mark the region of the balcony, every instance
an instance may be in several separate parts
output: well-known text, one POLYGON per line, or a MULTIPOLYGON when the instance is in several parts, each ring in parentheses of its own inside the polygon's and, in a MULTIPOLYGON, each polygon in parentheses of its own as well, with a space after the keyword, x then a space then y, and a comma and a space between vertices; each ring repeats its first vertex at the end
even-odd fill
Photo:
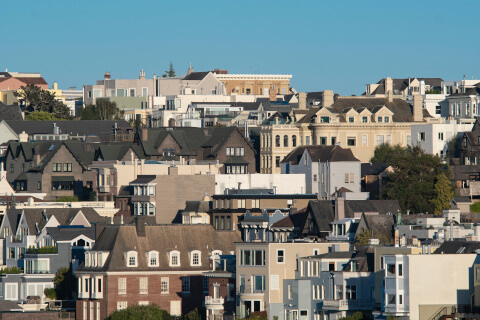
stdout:
POLYGON ((210 305, 211 306, 222 306, 222 309, 224 304, 224 299, 223 297, 215 298, 210 296, 206 296, 205 299, 205 305, 208 309, 210 305))
POLYGON ((110 192, 110 186, 99 186, 98 189, 99 187, 99 192, 101 193, 105 193, 110 192))
POLYGON ((374 300, 349 300, 344 299, 340 300, 324 300, 322 309, 327 310, 339 311, 358 310, 368 310, 374 308, 374 300))

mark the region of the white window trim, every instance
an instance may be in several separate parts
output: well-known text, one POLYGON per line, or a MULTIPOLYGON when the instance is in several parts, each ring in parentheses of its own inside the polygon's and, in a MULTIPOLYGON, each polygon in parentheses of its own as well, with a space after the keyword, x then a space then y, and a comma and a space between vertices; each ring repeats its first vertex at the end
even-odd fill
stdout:
POLYGON ((134 267, 138 267, 138 253, 135 251, 128 251, 126 254, 126 266, 129 267, 133 268, 134 267), (130 258, 133 256, 135 259, 135 263, 134 265, 130 265, 130 258))
POLYGON ((286 261, 285 256, 286 250, 284 249, 277 249, 276 252, 277 250, 276 256, 276 260, 277 264, 285 264, 285 259, 286 261), (279 252, 282 251, 283 251, 283 262, 279 262, 278 260, 279 256, 279 252))
POLYGON ((149 251, 147 255, 148 267, 158 267, 159 265, 159 252, 157 251, 149 251), (156 260, 156 264, 154 265, 151 264, 151 259, 153 254, 155 254, 157 259, 156 260))
POLYGON ((169 266, 172 267, 180 267, 181 263, 180 262, 180 252, 176 250, 169 252, 169 266), (176 253, 178 260, 177 258, 178 263, 174 265, 172 262, 172 258, 176 253))
POLYGON ((190 266, 194 266, 194 267, 203 265, 202 264, 201 258, 202 260, 201 251, 199 250, 194 250, 190 252, 190 266), (193 258, 194 256, 194 254, 198 254, 198 264, 194 264, 193 258))

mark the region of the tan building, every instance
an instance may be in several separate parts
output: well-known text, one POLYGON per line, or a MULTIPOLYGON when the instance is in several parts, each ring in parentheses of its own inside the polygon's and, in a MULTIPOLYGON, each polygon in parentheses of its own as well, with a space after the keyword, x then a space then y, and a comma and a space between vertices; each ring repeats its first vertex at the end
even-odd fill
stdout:
POLYGON ((297 266, 297 258, 321 254, 334 250, 339 251, 350 251, 350 243, 345 242, 331 243, 301 242, 276 243, 258 242, 236 243, 237 269, 236 275, 237 279, 237 296, 239 297, 237 315, 244 317, 250 313, 256 311, 267 311, 270 319, 276 316, 282 320, 281 312, 283 308, 283 279, 294 279, 297 266))
MULTIPOLYGON (((356 158, 363 162, 369 162, 374 153, 375 146, 385 143, 406 146, 411 144, 411 124, 440 121, 431 117, 423 108, 422 100, 420 95, 415 95, 413 110, 409 104, 400 99, 393 99, 391 94, 388 98, 339 97, 334 101, 333 91, 324 91, 322 103, 318 107, 310 108, 306 114, 299 112, 295 115, 290 115, 289 121, 285 121, 281 124, 272 124, 262 127, 260 134, 260 173, 281 173, 280 162, 291 150, 300 145, 333 145, 337 144, 345 148, 350 148, 356 158)), ((299 101, 300 108, 305 110, 306 102, 299 101)), ((280 122, 277 118, 276 123, 280 122)))
POLYGON ((214 70, 216 78, 225 85, 226 93, 229 94, 242 94, 263 95, 268 96, 272 87, 276 93, 276 94, 283 95, 289 94, 290 90, 290 80, 293 75, 277 75, 255 74, 233 74, 223 73, 229 71, 218 70, 214 70))

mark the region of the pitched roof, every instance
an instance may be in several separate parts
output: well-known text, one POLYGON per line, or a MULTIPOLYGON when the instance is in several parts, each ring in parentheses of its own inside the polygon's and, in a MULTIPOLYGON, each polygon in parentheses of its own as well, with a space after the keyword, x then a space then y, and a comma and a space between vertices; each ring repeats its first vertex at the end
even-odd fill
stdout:
POLYGON ((43 77, 14 77, 17 79, 27 84, 28 85, 32 84, 35 85, 48 85, 48 84, 43 77))
POLYGON ((435 254, 463 254, 476 253, 476 251, 480 249, 480 242, 469 242, 462 240, 458 241, 446 241, 439 247, 437 249, 434 253, 435 254))
POLYGON ((186 201, 186 205, 184 210, 182 211, 185 212, 205 213, 208 212, 212 207, 212 202, 210 201, 186 201))
POLYGON ((362 163, 361 166, 361 176, 363 177, 366 175, 377 175, 385 171, 389 166, 388 164, 384 163, 362 163))
POLYGON ((193 72, 187 75, 182 79, 184 80, 203 80, 210 72, 211 71, 208 71, 204 72, 193 72))
POLYGON ((21 111, 19 106, 8 105, 0 104, 0 121, 3 120, 14 120, 23 121, 23 119, 21 111))
POLYGON ((166 270, 179 269, 170 267, 167 252, 174 250, 180 251, 180 270, 199 270, 210 269, 208 258, 212 250, 221 250, 223 254, 228 254, 235 249, 235 242, 242 242, 240 237, 235 231, 217 231, 210 225, 169 225, 145 226, 145 236, 139 236, 135 226, 114 226, 108 225, 103 231, 96 242, 93 251, 111 251, 103 268, 87 268, 82 264, 77 271, 95 270, 110 271, 129 271, 136 272, 140 270, 166 270), (138 252, 138 267, 133 268, 126 266, 125 253, 132 250, 138 252), (201 263, 202 267, 194 267, 190 266, 189 251, 198 250, 202 251, 201 258, 201 263), (145 253, 154 250, 160 252, 159 259, 159 267, 148 267, 147 255, 145 253))
POLYGON ((302 212, 296 212, 298 213, 291 214, 284 218, 276 222, 269 227, 271 228, 301 228, 304 226, 306 218, 307 218, 307 214, 305 210, 300 211, 302 212))
POLYGON ((60 241, 69 241, 74 239, 79 236, 84 235, 90 239, 95 240, 95 227, 76 227, 72 228, 58 227, 53 227, 55 228, 48 227, 46 232, 57 242, 60 241))
POLYGON ((363 214, 362 219, 364 219, 367 227, 369 230, 373 230, 375 234, 381 234, 387 237, 390 243, 393 239, 394 221, 394 216, 390 214, 386 214, 370 215, 363 214))
POLYGON ((327 162, 354 161, 358 162, 361 161, 357 159, 349 148, 343 148, 339 146, 335 145, 331 146, 317 146, 301 146, 297 147, 288 154, 282 161, 282 163, 290 162, 296 165, 298 165, 301 158, 305 151, 306 150, 311 158, 312 162, 327 162))

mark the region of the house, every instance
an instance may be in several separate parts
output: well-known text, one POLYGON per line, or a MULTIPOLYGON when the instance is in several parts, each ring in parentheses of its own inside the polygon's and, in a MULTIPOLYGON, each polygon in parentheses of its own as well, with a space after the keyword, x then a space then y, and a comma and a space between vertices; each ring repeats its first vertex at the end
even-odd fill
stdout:
POLYGON ((4 91, 7 90, 16 90, 21 89, 22 86, 33 85, 40 87, 42 89, 48 89, 48 84, 45 80, 40 73, 31 73, 9 72, 7 70, 4 72, 0 72, 0 90, 4 91))
POLYGON ((86 253, 85 262, 78 268, 76 273, 78 280, 77 319, 95 319, 108 317, 113 312, 134 305, 143 305, 156 304, 171 314, 177 316, 184 315, 196 308, 200 309, 205 299, 204 292, 208 291, 210 279, 203 274, 212 270, 210 256, 215 255, 231 255, 235 250, 234 243, 241 240, 235 232, 218 232, 208 225, 174 225, 146 226, 142 219, 138 219, 135 226, 117 225, 108 225, 99 236, 94 247, 86 253))
POLYGON ((368 192, 371 200, 379 200, 382 193, 383 186, 386 184, 391 173, 393 173, 393 168, 385 163, 361 163, 361 188, 362 192, 368 192))
POLYGON ((211 208, 212 204, 211 198, 205 194, 201 201, 186 201, 185 209, 182 212, 182 224, 210 224, 210 217, 209 212, 211 208))
POLYGON ((422 81, 424 86, 424 90, 428 92, 441 92, 443 79, 439 78, 419 78, 411 77, 403 79, 393 79, 389 77, 382 79, 375 84, 367 84, 365 95, 369 97, 387 97, 389 92, 394 96, 397 96, 406 99, 408 95, 413 95, 417 93, 422 94, 421 87, 422 81))
POLYGON ((479 104, 480 100, 480 87, 478 83, 475 87, 470 88, 466 88, 460 92, 450 94, 447 98, 448 113, 446 116, 457 120, 466 121, 469 119, 472 123, 480 114, 479 104))
MULTIPOLYGON (((363 162, 368 162, 374 154, 375 147, 384 143, 405 146, 411 145, 411 125, 415 123, 436 122, 441 121, 432 118, 423 108, 422 96, 415 94, 413 101, 413 107, 403 100, 391 97, 385 98, 357 97, 343 97, 333 98, 333 92, 324 92, 324 103, 320 106, 309 109, 307 113, 302 115, 293 123, 263 125, 260 134, 261 149, 260 154, 260 173, 277 173, 281 171, 280 165, 276 163, 276 159, 282 159, 298 146, 321 145, 339 145, 345 148, 351 149, 355 157, 363 162)), ((307 104, 299 99, 299 107, 307 104)))
POLYGON ((311 320, 320 318, 327 319, 339 319, 353 314, 358 311, 371 311, 374 307, 375 278, 374 269, 374 255, 373 250, 362 250, 358 251, 334 251, 307 257, 298 258, 299 270, 294 279, 284 279, 284 290, 283 295, 285 319, 290 320, 298 319, 299 316, 307 320, 311 320))
POLYGON ((281 165, 282 174, 304 174, 306 181, 306 193, 318 194, 318 199, 331 199, 336 191, 340 189, 345 189, 347 199, 365 200, 369 198, 369 194, 361 191, 361 163, 353 154, 351 149, 346 149, 336 145, 328 146, 322 145, 320 146, 300 146, 294 149, 280 162, 280 157, 276 156, 276 165, 281 165))
POLYGON ((233 316, 236 311, 236 290, 235 286, 236 274, 236 255, 224 255, 216 254, 210 256, 211 264, 211 270, 203 273, 204 279, 204 289, 207 294, 205 298, 206 319, 210 319, 214 320, 215 316, 220 315, 228 314, 233 316))
POLYGON ((350 251, 350 243, 340 242, 335 244, 323 242, 297 242, 293 241, 280 243, 270 242, 253 242, 237 243, 236 248, 237 264, 236 268, 237 312, 235 314, 243 318, 256 311, 267 311, 269 319, 284 318, 284 305, 285 279, 295 279, 295 275, 297 271, 297 261, 299 257, 303 257, 322 254, 332 251, 350 251))
POLYGON ((234 94, 261 95, 268 96, 271 90, 275 95, 285 95, 290 93, 290 80, 293 75, 279 75, 257 74, 229 74, 227 70, 221 70, 215 69, 213 72, 215 76, 220 82, 224 84, 226 94, 230 95, 234 94))

